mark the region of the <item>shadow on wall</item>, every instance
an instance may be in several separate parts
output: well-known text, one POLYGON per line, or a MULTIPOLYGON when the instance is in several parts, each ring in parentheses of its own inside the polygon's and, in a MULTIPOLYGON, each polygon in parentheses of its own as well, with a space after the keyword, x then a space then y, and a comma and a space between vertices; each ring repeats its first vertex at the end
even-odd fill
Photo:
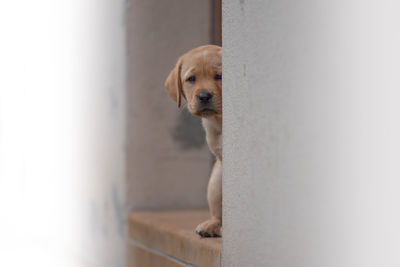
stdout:
POLYGON ((171 132, 174 142, 178 143, 180 148, 183 150, 199 149, 205 145, 205 134, 203 129, 201 125, 201 119, 190 114, 186 108, 183 108, 180 112, 178 119, 178 121, 176 125, 171 132))

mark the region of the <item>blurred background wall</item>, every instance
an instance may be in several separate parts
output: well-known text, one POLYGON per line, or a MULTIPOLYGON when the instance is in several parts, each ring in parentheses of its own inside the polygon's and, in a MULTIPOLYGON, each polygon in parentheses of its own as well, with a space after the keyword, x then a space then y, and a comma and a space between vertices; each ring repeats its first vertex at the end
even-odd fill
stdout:
POLYGON ((124 242, 125 184, 125 153, 126 149, 125 118, 125 0, 75 0, 63 1, 39 0, 33 1, 5 2, 1 4, 0 15, 1 46, 0 53, 0 224, 0 266, 47 266, 55 267, 88 266, 95 267, 124 266, 125 250, 124 242))
POLYGON ((212 158, 205 141, 204 131, 200 123, 200 119, 189 114, 185 108, 178 109, 176 102, 169 98, 164 86, 165 80, 181 55, 191 49, 201 45, 216 43, 220 43, 220 23, 216 22, 219 18, 213 16, 219 12, 216 8, 218 1, 173 0, 169 1, 141 0, 129 0, 127 14, 127 48, 128 72, 127 155, 127 199, 131 209, 200 208, 207 208, 206 195, 206 190, 212 162, 212 158))

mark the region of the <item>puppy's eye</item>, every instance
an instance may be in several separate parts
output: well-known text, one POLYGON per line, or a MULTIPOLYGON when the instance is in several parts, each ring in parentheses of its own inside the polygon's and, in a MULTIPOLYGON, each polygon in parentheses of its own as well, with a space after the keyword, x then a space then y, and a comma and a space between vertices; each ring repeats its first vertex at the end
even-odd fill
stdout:
POLYGON ((218 74, 215 75, 215 80, 222 80, 222 75, 218 74))
POLYGON ((189 77, 188 77, 187 81, 191 83, 194 83, 196 81, 196 77, 193 75, 189 77))

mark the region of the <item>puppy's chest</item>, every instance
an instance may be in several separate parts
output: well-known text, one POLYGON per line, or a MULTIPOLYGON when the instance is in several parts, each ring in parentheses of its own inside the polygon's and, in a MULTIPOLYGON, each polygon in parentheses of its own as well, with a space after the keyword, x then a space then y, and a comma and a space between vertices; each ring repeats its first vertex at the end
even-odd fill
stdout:
POLYGON ((222 161, 222 122, 223 121, 212 118, 203 118, 202 122, 204 128, 206 132, 206 139, 209 147, 211 151, 218 159, 222 161))

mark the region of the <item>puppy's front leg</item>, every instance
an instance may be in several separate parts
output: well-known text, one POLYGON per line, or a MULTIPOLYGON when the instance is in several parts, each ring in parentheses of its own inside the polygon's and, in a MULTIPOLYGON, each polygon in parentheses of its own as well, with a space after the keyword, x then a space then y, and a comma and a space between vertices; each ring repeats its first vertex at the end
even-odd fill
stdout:
POLYGON ((196 233, 203 237, 213 237, 222 236, 222 165, 220 160, 217 160, 214 165, 208 185, 208 190, 207 195, 208 201, 211 217, 212 218, 198 225, 196 229, 196 233))

